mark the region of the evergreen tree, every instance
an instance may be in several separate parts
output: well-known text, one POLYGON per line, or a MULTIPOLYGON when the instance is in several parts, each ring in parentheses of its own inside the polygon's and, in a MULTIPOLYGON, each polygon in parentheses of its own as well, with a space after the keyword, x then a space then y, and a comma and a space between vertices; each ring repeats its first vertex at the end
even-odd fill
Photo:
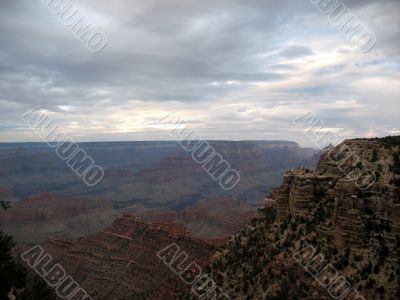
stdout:
MULTIPOLYGON (((15 260, 12 254, 12 249, 15 245, 12 237, 7 235, 0 229, 0 299, 32 300, 55 300, 56 298, 54 291, 50 289, 42 279, 35 274, 31 276, 27 276, 27 271, 22 264, 15 260)), ((10 207, 10 203, 0 200, 0 206, 5 210, 10 207)))

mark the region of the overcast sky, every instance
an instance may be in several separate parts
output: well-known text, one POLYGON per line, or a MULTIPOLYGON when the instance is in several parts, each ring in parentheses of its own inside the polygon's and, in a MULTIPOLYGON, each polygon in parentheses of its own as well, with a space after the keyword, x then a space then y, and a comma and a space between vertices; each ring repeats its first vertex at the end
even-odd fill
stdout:
POLYGON ((358 49, 308 0, 73 0, 81 13, 109 37, 107 46, 100 53, 91 53, 45 4, 38 0, 0 0, 0 141, 40 141, 36 134, 21 120, 20 115, 37 106, 42 107, 52 118, 55 124, 62 128, 76 141, 145 140, 167 140, 172 138, 158 120, 172 111, 191 127, 197 129, 204 139, 229 139, 292 140, 304 145, 313 145, 302 130, 293 126, 293 120, 310 111, 326 123, 326 130, 336 134, 341 138, 381 136, 400 133, 400 55, 400 1, 342 1, 376 37, 378 43, 370 52, 364 53, 358 49))

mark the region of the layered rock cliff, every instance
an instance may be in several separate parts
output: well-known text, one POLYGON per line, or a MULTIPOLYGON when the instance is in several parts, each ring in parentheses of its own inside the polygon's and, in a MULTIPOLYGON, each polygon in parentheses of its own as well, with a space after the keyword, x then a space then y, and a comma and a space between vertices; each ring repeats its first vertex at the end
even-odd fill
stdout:
MULTIPOLYGON (((187 256, 186 260, 178 259, 181 267, 186 266, 193 262, 197 263, 200 267, 206 267, 216 249, 213 243, 190 237, 189 233, 183 225, 162 223, 155 223, 151 224, 139 221, 133 215, 125 214, 117 219, 111 226, 95 234, 70 240, 50 239, 42 245, 46 253, 53 257, 51 265, 60 264, 71 277, 94 299, 175 299, 181 293, 190 291, 190 287, 158 257, 157 253, 173 244, 177 245, 187 256)), ((20 253, 31 246, 24 246, 19 249, 20 253)))
POLYGON ((287 172, 280 187, 274 189, 265 201, 265 208, 259 211, 258 216, 217 252, 209 271, 217 283, 234 299, 329 299, 333 296, 337 299, 400 299, 400 224, 399 220, 400 200, 400 137, 389 137, 380 139, 362 139, 348 140, 333 149, 329 149, 322 155, 316 170, 296 169, 287 172), (325 270, 332 270, 330 276, 324 276, 325 270))

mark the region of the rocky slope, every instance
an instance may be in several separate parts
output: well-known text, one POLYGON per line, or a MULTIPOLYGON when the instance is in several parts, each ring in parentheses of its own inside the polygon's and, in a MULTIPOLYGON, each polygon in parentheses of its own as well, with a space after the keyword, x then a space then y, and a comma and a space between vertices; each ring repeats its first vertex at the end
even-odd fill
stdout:
POLYGON ((71 238, 86 234, 94 233, 112 224, 117 215, 109 202, 103 199, 72 198, 62 197, 49 193, 42 193, 38 195, 24 198, 23 200, 11 203, 11 208, 6 211, 0 210, 0 223, 3 230, 8 234, 14 237, 17 242, 30 243, 37 243, 45 241, 50 236, 60 238, 71 238))
MULTIPOLYGON (((71 240, 50 239, 42 245, 47 253, 53 257, 51 265, 59 263, 74 280, 94 299, 175 299, 181 293, 190 291, 190 285, 185 284, 178 275, 173 272, 157 255, 158 252, 172 244, 177 244, 181 251, 186 253, 188 257, 186 261, 177 260, 182 263, 181 267, 186 266, 195 261, 200 267, 207 266, 216 248, 213 244, 199 239, 192 238, 183 225, 161 223, 151 224, 139 221, 131 215, 127 214, 120 217, 109 227, 95 234, 86 236, 71 240)), ((19 249, 20 253, 30 247, 26 246, 19 249)))
POLYGON ((333 296, 337 299, 400 299, 400 137, 390 137, 379 139, 362 139, 348 140, 322 155, 316 170, 296 169, 287 172, 280 187, 274 189, 265 202, 265 206, 251 222, 216 253, 212 264, 208 270, 218 285, 234 299, 329 299, 333 296))

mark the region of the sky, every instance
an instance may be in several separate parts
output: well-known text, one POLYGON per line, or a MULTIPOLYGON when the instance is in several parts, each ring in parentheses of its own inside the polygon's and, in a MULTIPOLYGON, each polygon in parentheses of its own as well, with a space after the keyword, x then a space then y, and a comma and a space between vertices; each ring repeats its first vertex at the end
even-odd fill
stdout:
POLYGON ((21 119, 21 115, 39 106, 74 141, 171 140, 170 129, 162 124, 163 117, 172 113, 206 140, 293 140, 304 146, 318 146, 303 129, 295 126, 293 121, 310 111, 325 124, 323 130, 344 139, 349 138, 400 135, 400 46, 400 1, 345 0, 341 1, 366 29, 376 37, 376 45, 366 54, 355 46, 338 27, 309 0, 105 0, 77 0, 71 1, 88 20, 107 36, 107 45, 99 53, 92 53, 42 0, 0 0, 0 142, 41 141, 40 137, 21 119))

